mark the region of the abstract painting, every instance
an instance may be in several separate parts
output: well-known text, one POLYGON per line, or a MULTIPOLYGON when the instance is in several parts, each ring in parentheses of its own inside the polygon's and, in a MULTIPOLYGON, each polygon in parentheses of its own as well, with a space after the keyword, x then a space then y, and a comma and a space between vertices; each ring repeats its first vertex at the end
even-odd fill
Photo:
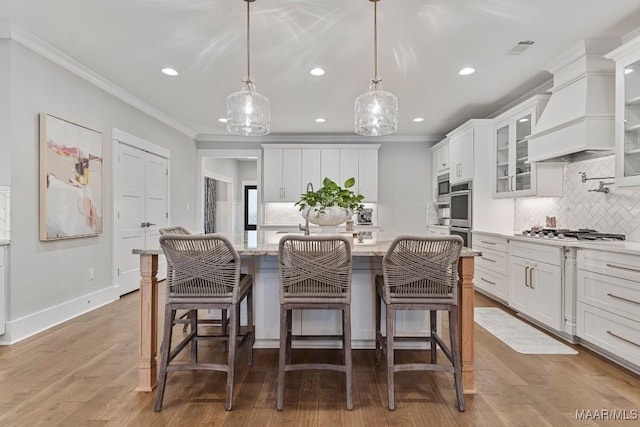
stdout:
POLYGON ((97 235, 103 232, 103 176, 102 133, 46 113, 40 113, 40 240, 45 241, 97 235))

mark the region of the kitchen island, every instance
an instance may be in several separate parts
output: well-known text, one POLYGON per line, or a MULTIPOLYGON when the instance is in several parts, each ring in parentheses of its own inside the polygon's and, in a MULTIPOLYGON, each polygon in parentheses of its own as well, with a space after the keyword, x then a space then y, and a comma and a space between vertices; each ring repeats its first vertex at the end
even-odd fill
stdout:
MULTIPOLYGON (((278 348, 279 341, 278 241, 283 234, 271 231, 258 231, 240 234, 232 237, 232 243, 242 258, 242 271, 254 275, 254 293, 256 348, 278 348)), ((396 233, 373 232, 360 242, 356 239, 352 248, 353 264, 352 289, 352 326, 353 348, 374 348, 375 328, 374 315, 375 287, 374 283, 375 275, 381 274, 381 261, 396 233)), ((140 319, 138 381, 137 391, 153 391, 157 378, 156 356, 158 347, 158 295, 157 282, 158 256, 162 254, 162 249, 134 249, 132 253, 140 255, 140 319)), ((459 275, 459 326, 461 340, 463 387, 465 393, 475 393, 474 367, 473 308, 474 289, 473 285, 474 257, 481 253, 464 247, 458 267, 459 275)), ((341 324, 337 313, 326 310, 310 310, 294 314, 293 327, 297 333, 320 334, 336 333, 341 324)), ((429 330, 428 313, 406 311, 397 314, 396 331, 397 335, 427 335, 429 330)), ((327 347, 336 344, 327 342, 327 347)))

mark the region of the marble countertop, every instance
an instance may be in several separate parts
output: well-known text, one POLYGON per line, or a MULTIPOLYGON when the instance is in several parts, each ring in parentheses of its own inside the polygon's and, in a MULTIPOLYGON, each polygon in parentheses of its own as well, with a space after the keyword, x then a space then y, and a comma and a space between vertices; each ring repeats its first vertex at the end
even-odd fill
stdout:
MULTIPOLYGON (((278 255, 278 243, 281 237, 288 233, 281 233, 270 231, 256 231, 236 234, 230 237, 231 242, 241 256, 253 256, 278 255)), ((383 256, 386 252, 393 239, 401 234, 398 233, 382 232, 371 232, 371 236, 367 236, 361 244, 356 238, 352 248, 352 256, 368 257, 377 256, 383 256)), ((132 254, 145 254, 149 255, 162 254, 162 250, 158 248, 150 248, 146 249, 133 249, 132 254)), ((461 255, 463 257, 468 257, 479 256, 482 252, 468 248, 463 248, 461 255)), ((302 233, 289 233, 299 235, 302 233)))
POLYGON ((640 242, 634 241, 600 241, 578 240, 573 238, 559 239, 554 239, 543 237, 532 237, 515 234, 511 235, 480 231, 474 231, 473 235, 483 235, 499 237, 511 240, 555 246, 566 247, 572 247, 585 249, 589 249, 629 254, 640 255, 640 242))

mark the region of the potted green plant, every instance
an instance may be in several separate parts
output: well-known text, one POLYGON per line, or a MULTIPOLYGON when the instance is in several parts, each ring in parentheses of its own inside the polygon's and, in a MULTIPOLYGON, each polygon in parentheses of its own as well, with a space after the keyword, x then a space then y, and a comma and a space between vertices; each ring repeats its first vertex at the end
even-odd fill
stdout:
POLYGON ((314 224, 322 226, 336 226, 344 222, 363 207, 362 202, 365 196, 354 193, 351 189, 355 184, 355 178, 351 177, 344 182, 344 188, 340 186, 335 182, 327 177, 325 177, 322 183, 322 187, 315 191, 308 191, 301 195, 301 199, 294 204, 299 207, 304 218, 314 224))

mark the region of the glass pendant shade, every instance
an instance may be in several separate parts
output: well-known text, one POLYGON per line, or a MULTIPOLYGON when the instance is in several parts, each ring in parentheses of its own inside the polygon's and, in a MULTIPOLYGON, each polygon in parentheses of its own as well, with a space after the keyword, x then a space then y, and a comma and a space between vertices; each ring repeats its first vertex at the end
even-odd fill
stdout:
POLYGON ((355 105, 355 132, 360 135, 369 136, 380 136, 392 134, 396 132, 398 128, 398 100, 396 96, 389 92, 383 91, 379 79, 375 79, 379 82, 372 81, 368 91, 356 98, 355 105))
POLYGON ((244 136, 260 136, 268 134, 270 130, 270 102, 266 97, 256 92, 254 83, 250 81, 244 81, 242 89, 229 95, 226 100, 227 131, 232 134, 244 136))

